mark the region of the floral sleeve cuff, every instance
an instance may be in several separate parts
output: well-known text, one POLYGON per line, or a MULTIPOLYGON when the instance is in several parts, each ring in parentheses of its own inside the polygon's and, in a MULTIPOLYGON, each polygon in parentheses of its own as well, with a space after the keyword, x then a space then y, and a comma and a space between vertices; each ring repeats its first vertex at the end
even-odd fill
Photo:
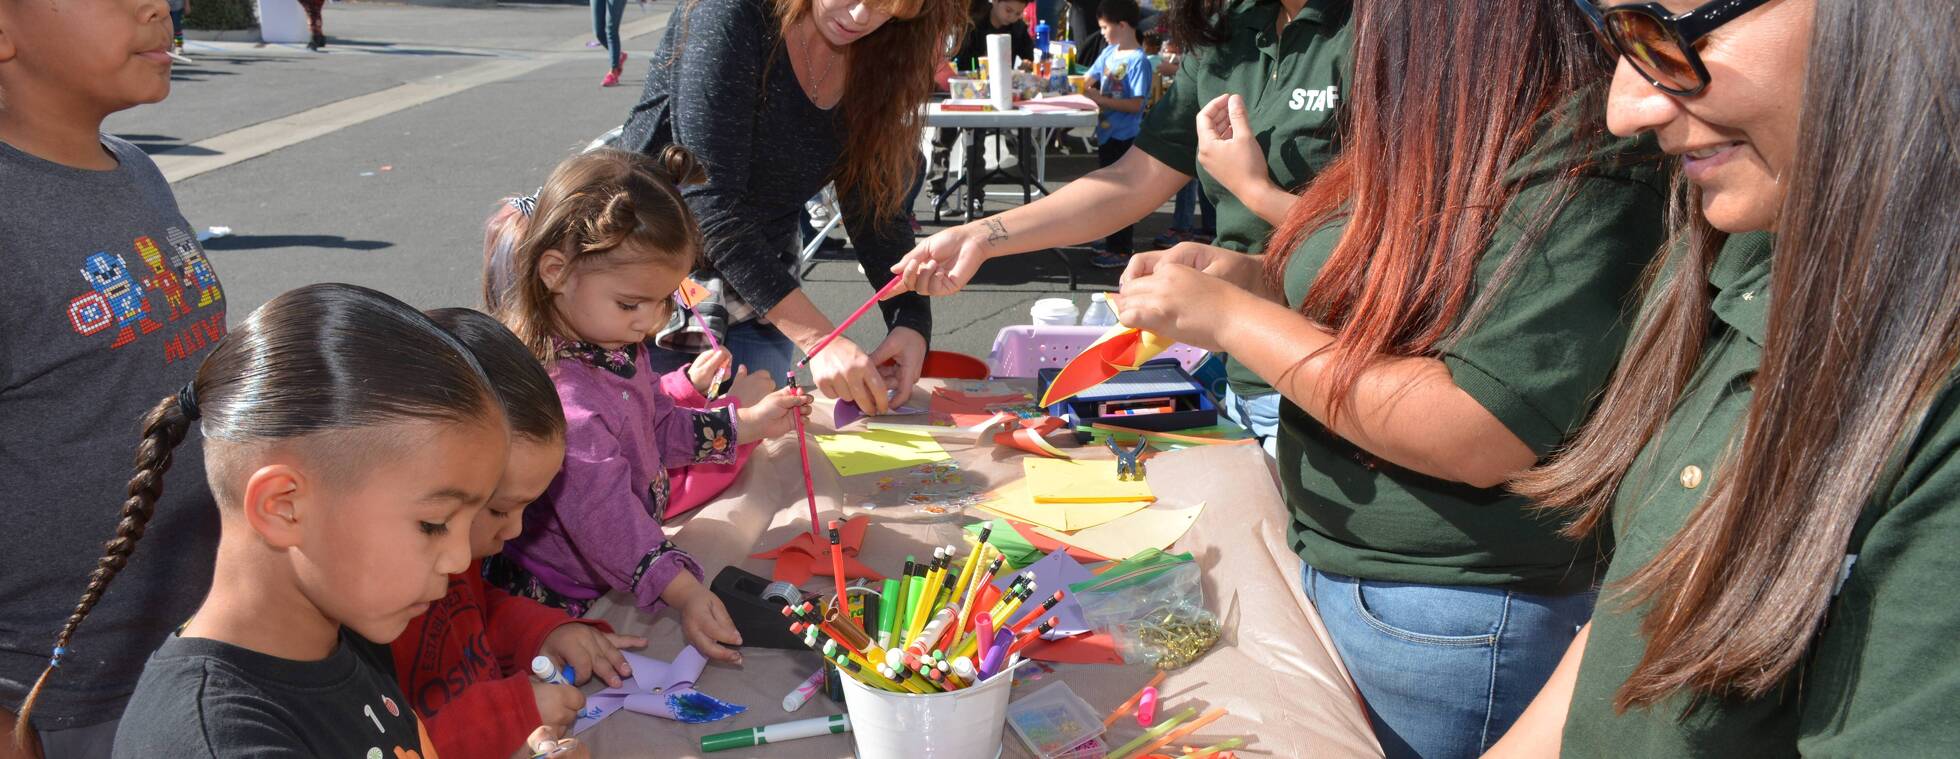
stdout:
POLYGON ((702 411, 690 411, 694 436, 694 450, 691 464, 727 464, 735 462, 736 446, 738 442, 734 408, 730 406, 702 411))
POLYGON ((670 541, 664 541, 642 557, 629 581, 627 591, 639 601, 640 607, 649 613, 656 613, 666 606, 659 598, 671 582, 684 571, 691 574, 698 580, 705 580, 705 573, 697 561, 670 541))

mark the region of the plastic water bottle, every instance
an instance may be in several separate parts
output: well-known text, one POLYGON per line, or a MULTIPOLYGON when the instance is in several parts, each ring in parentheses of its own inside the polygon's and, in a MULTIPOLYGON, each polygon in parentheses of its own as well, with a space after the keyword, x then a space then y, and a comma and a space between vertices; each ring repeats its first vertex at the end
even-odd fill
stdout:
POLYGON ((1051 38, 1051 27, 1045 20, 1037 21, 1034 31, 1034 48, 1038 58, 1049 56, 1049 45, 1051 38))
POLYGON ((1116 313, 1110 305, 1104 293, 1093 293, 1091 300, 1091 304, 1081 320, 1081 326, 1113 326, 1118 324, 1118 319, 1116 313))

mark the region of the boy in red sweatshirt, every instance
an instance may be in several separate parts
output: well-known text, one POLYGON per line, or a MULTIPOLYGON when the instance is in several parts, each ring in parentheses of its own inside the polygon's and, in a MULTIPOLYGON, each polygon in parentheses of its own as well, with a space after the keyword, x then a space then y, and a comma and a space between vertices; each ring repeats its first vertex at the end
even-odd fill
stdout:
POLYGON ((480 571, 482 558, 500 553, 505 542, 521 533, 523 507, 538 499, 558 473, 564 457, 564 416, 550 378, 517 339, 495 320, 469 309, 444 309, 429 313, 472 352, 499 394, 512 432, 509 458, 495 494, 470 523, 473 563, 463 573, 451 576, 447 595, 414 621, 391 646, 398 682, 442 757, 531 756, 528 739, 540 725, 569 730, 585 700, 578 687, 538 682, 530 675, 532 658, 542 655, 574 668, 577 683, 596 677, 616 688, 632 673, 619 649, 645 646, 645 639, 615 635, 604 621, 571 618, 559 610, 487 585, 480 571))

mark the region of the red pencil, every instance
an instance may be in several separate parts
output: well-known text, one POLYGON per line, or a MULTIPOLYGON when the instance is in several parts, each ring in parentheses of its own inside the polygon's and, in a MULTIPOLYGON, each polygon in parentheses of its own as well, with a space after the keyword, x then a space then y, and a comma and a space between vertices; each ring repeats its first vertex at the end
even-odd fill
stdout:
MULTIPOLYGON (((813 537, 820 537, 817 505, 815 499, 813 478, 808 453, 808 442, 805 429, 805 419, 801 413, 793 413, 794 417, 804 482, 806 487, 806 495, 810 518, 810 527, 813 537)), ((795 375, 793 371, 787 376, 792 396, 801 396, 801 390, 795 383, 795 375)))
POLYGON ((1058 622, 1058 617, 1051 617, 1035 630, 1026 633, 1012 643, 1005 658, 1010 658, 1032 643, 1054 627, 1058 622))
POLYGON ((806 365, 817 354, 838 337, 877 303, 902 283, 903 277, 894 277, 890 282, 848 316, 833 330, 808 351, 805 356, 796 366, 800 368, 806 365))
POLYGON ((1023 617, 1017 622, 1008 627, 1017 636, 1031 622, 1050 610, 1061 601, 1065 592, 1058 590, 1037 609, 1023 617))

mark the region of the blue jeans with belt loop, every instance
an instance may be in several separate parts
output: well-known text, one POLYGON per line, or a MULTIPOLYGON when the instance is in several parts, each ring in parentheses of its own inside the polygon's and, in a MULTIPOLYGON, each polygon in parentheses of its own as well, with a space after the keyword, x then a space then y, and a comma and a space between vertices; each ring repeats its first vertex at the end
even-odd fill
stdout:
POLYGON ((1540 596, 1497 587, 1445 586, 1366 580, 1323 572, 1302 564, 1305 593, 1314 604, 1367 705, 1368 717, 1388 758, 1448 759, 1479 756, 1508 730, 1550 676, 1580 628, 1590 618, 1595 592, 1540 596))

